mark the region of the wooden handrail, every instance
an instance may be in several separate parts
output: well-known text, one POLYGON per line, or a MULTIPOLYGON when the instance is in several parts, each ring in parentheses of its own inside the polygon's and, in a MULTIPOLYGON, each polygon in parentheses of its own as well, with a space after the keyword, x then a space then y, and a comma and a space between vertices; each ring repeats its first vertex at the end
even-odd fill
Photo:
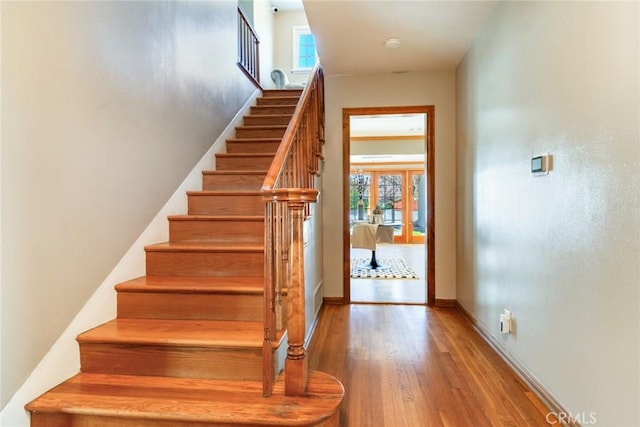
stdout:
POLYGON ((238 60, 237 64, 241 69, 258 88, 262 89, 260 82, 259 45, 260 41, 254 29, 247 18, 242 8, 238 4, 238 60))
MULTIPOLYGON (((303 116, 303 112, 308 105, 311 97, 317 86, 321 87, 321 94, 317 94, 320 102, 322 102, 322 115, 324 112, 324 84, 321 65, 317 61, 310 75, 310 80, 305 88, 295 109, 291 120, 287 128, 265 179, 263 183, 262 190, 267 191, 276 187, 277 181, 282 174, 286 157, 288 156, 295 139, 295 136, 299 129, 303 116)), ((322 131, 318 136, 321 143, 323 143, 324 127, 324 118, 321 124, 322 131)))
POLYGON ((321 65, 316 63, 309 80, 300 98, 264 181, 261 191, 265 207, 265 278, 263 368, 263 395, 271 395, 275 371, 273 347, 286 330, 288 342, 287 357, 285 361, 285 395, 306 396, 308 372, 306 349, 304 348, 305 326, 304 250, 303 223, 309 212, 309 204, 317 201, 318 192, 315 188, 315 177, 319 171, 319 164, 322 159, 322 145, 324 141, 324 83, 321 65))

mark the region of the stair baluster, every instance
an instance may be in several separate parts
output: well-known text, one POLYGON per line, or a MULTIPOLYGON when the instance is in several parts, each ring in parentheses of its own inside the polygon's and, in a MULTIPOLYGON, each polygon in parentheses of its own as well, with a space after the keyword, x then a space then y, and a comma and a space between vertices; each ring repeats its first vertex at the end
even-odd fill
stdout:
POLYGON ((286 330, 289 344, 285 366, 285 394, 291 396, 304 396, 307 392, 308 371, 306 350, 304 346, 305 330, 304 248, 303 229, 304 218, 309 215, 309 204, 317 201, 318 191, 314 188, 314 177, 318 174, 324 134, 323 73, 318 62, 313 70, 308 84, 299 101, 266 177, 261 191, 265 207, 265 290, 264 322, 265 330, 264 349, 263 395, 268 396, 272 393, 273 364, 271 347, 279 334, 286 330))

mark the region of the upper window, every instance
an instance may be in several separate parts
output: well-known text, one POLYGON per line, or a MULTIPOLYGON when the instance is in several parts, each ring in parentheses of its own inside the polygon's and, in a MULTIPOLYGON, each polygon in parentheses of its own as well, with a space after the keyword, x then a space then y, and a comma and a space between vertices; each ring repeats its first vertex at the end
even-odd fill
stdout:
POLYGON ((293 49, 294 58, 293 59, 293 71, 295 72, 310 71, 315 64, 317 55, 314 37, 313 37, 308 26, 295 26, 293 29, 294 38, 293 49))

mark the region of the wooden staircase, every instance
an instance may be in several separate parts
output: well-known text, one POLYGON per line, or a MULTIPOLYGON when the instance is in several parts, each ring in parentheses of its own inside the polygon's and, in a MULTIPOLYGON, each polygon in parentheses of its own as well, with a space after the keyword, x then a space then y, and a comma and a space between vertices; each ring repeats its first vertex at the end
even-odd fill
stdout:
POLYGON ((281 372, 286 354, 286 334, 280 334, 272 344, 272 397, 263 397, 265 210, 260 188, 300 97, 300 91, 269 90, 264 92, 227 145, 227 153, 216 154, 216 171, 203 171, 202 191, 188 191, 188 214, 169 216, 169 242, 146 246, 146 275, 117 285, 117 318, 79 335, 81 372, 28 404, 32 427, 192 426, 275 425, 308 426, 336 426, 344 390, 334 377, 318 372, 310 372, 307 397, 285 396, 281 372))

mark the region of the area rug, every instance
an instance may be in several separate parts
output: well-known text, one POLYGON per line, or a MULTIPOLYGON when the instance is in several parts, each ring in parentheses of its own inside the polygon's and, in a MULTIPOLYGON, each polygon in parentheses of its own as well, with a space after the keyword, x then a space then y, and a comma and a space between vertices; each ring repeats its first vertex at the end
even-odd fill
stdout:
POLYGON ((379 267, 376 269, 365 268, 370 264, 370 258, 357 258, 351 260, 351 278, 374 279, 418 279, 418 276, 413 269, 411 269, 403 259, 397 258, 377 258, 377 262, 382 268, 379 267))

